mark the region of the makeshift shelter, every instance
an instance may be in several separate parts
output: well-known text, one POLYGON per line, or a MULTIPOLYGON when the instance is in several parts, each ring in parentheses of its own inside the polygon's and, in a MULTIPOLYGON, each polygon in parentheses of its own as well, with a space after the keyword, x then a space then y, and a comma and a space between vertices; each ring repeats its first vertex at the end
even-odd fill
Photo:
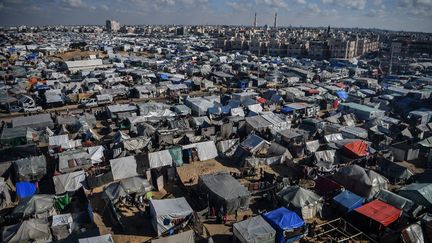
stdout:
POLYGON ((152 225, 158 236, 164 233, 175 225, 185 223, 181 222, 194 213, 192 209, 184 197, 179 198, 168 199, 158 200, 150 200, 150 211, 151 221, 152 225))
POLYGON ((315 159, 314 164, 318 169, 319 171, 326 172, 330 172, 334 170, 339 161, 339 159, 337 155, 335 150, 325 150, 321 151, 316 151, 314 154, 315 159))
POLYGON ((184 232, 183 232, 173 235, 168 236, 163 238, 152 240, 151 243, 195 243, 195 237, 194 232, 193 230, 189 230, 184 232))
POLYGON ((144 194, 147 192, 151 191, 153 187, 151 185, 148 180, 140 177, 131 177, 119 181, 114 183, 112 183, 105 188, 102 196, 105 200, 110 201, 115 204, 122 197, 124 197, 130 194, 135 193, 139 195, 144 194))
POLYGON ((32 129, 28 127, 22 127, 12 128, 4 127, 1 134, 0 139, 0 143, 4 145, 16 146, 19 145, 27 144, 27 140, 32 140, 33 138, 27 136, 29 131, 30 131, 30 135, 32 129))
POLYGON ((26 217, 34 215, 44 215, 48 216, 49 212, 54 209, 54 203, 55 195, 37 194, 31 197, 27 197, 27 198, 21 200, 17 206, 13 209, 12 215, 16 217, 26 217))
POLYGON ((421 210, 423 207, 418 205, 411 200, 406 198, 387 190, 382 189, 375 195, 375 199, 379 199, 381 201, 389 204, 397 208, 402 210, 406 215, 415 217, 421 210))
POLYGON ((333 195, 341 190, 343 187, 333 180, 330 179, 326 177, 321 176, 317 176, 319 177, 315 180, 315 186, 314 190, 318 193, 322 195, 333 195))
POLYGON ((3 229, 2 238, 2 242, 18 243, 23 242, 51 242, 52 238, 49 226, 49 223, 47 219, 30 219, 22 222, 22 223, 15 225, 7 226, 3 229))
POLYGON ((95 236, 94 237, 82 238, 78 239, 78 243, 114 243, 114 241, 110 233, 105 235, 95 236))
POLYGON ((344 190, 334 197, 333 198, 334 203, 345 213, 348 213, 357 208, 361 206, 365 201, 365 199, 347 190, 344 190))
POLYGON ((87 151, 90 156, 90 157, 92 164, 97 164, 103 162, 104 152, 104 147, 102 146, 95 146, 93 147, 87 147, 87 151))
POLYGON ((379 190, 383 189, 387 189, 387 183, 388 183, 386 178, 371 170, 367 170, 357 165, 350 165, 342 168, 337 171, 331 178, 338 183, 350 191, 362 197, 369 198, 373 197, 379 190))
POLYGON ((343 147, 345 152, 352 158, 357 158, 364 157, 368 155, 368 144, 362 140, 355 140, 357 141, 350 142, 344 145, 343 147))
POLYGON ((432 204, 432 184, 430 183, 412 183, 398 190, 397 193, 402 196, 413 201, 414 202, 427 208, 431 208, 432 204))
POLYGON ((72 172, 76 170, 83 169, 87 169, 91 167, 92 166, 92 162, 91 161, 90 156, 85 150, 79 149, 77 150, 66 151, 60 154, 59 155, 59 160, 58 165, 59 171, 64 173, 68 172, 72 172))
POLYGON ((412 177, 414 174, 406 167, 396 162, 393 162, 389 160, 383 158, 378 161, 378 171, 389 179, 389 180, 397 183, 401 181, 405 181, 412 177))
POLYGON ((46 160, 44 155, 40 155, 42 156, 36 156, 20 159, 13 162, 16 173, 17 179, 20 181, 27 181, 40 180, 47 172, 47 165, 46 160))
POLYGON ((292 242, 299 239, 303 237, 304 232, 302 228, 306 224, 296 213, 285 208, 282 207, 264 214, 263 217, 276 231, 276 237, 275 242, 278 243, 292 242))
POLYGON ((148 157, 149 163, 150 168, 157 168, 165 166, 172 166, 173 162, 171 155, 169 150, 163 150, 156 152, 148 153, 148 157))
POLYGON ((28 116, 24 116, 13 118, 12 119, 12 126, 13 128, 20 127, 30 127, 36 129, 44 129, 47 127, 52 128, 54 127, 54 123, 49 114, 36 114, 38 115, 28 116))
POLYGON ((199 183, 200 187, 204 192, 208 193, 210 207, 214 207, 218 209, 223 206, 228 214, 232 214, 233 213, 240 208, 248 208, 250 195, 249 191, 243 186, 234 178, 227 173, 221 172, 216 174, 201 175, 199 178, 199 183))
POLYGON ((56 194, 63 194, 66 192, 73 192, 77 190, 82 187, 82 183, 87 179, 83 170, 80 171, 79 171, 58 175, 53 177, 53 180, 55 188, 56 194))
POLYGON ((377 222, 385 227, 398 220, 401 215, 401 210, 379 200, 374 200, 360 207, 355 209, 355 211, 363 215, 372 220, 377 222))
POLYGON ((271 243, 275 242, 276 230, 260 215, 253 217, 240 222, 234 223, 233 226, 233 235, 242 243, 271 243))
POLYGON ((113 179, 115 180, 119 180, 127 178, 132 177, 138 176, 138 169, 137 162, 134 156, 126 156, 128 157, 123 157, 115 159, 110 160, 111 170, 113 175, 113 179))
POLYGON ((307 189, 297 186, 291 186, 283 189, 276 194, 283 205, 301 214, 303 219, 309 219, 314 217, 317 213, 321 211, 322 207, 321 197, 313 192, 307 189))
POLYGON ((217 157, 218 155, 218 153, 214 141, 205 141, 207 142, 203 142, 186 145, 182 146, 182 149, 185 150, 195 148, 197 152, 199 160, 202 161, 213 159, 217 157))

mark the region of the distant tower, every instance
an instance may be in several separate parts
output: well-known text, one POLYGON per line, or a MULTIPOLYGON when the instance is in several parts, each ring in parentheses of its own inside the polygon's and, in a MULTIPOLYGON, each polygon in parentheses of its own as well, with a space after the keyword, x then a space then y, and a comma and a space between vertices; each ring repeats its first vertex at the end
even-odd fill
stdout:
POLYGON ((277 25, 277 12, 275 12, 274 19, 274 29, 276 29, 277 25))
POLYGON ((254 25, 253 23, 255 29, 257 26, 257 14, 255 11, 254 21, 254 25))

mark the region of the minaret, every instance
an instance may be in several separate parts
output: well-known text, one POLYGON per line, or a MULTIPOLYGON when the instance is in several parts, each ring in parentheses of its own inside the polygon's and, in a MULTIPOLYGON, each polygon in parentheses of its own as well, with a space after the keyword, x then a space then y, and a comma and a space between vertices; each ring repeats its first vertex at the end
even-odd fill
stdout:
POLYGON ((274 29, 276 29, 277 25, 277 12, 275 12, 274 19, 274 29))
POLYGON ((255 11, 254 24, 254 28, 258 27, 257 26, 257 14, 255 11))

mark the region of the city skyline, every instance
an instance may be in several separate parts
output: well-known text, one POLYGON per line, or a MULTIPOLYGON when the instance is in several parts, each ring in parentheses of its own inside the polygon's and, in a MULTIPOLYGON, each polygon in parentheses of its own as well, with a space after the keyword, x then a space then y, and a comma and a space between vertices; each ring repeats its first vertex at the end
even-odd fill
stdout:
POLYGON ((128 0, 124 1, 116 0, 111 1, 91 0, 43 0, 39 1, 25 0, 2 0, 0 4, 0 20, 3 25, 72 25, 95 24, 102 25, 106 19, 117 19, 121 24, 132 25, 147 24, 151 25, 168 24, 193 25, 253 25, 254 13, 257 12, 258 17, 257 26, 273 25, 274 12, 278 12, 278 26, 291 26, 320 27, 329 25, 344 28, 371 28, 409 31, 432 32, 432 0, 399 0, 395 1, 381 0, 347 0, 343 1, 333 0, 256 0, 252 1, 240 0, 226 0, 222 1, 210 0, 128 0))

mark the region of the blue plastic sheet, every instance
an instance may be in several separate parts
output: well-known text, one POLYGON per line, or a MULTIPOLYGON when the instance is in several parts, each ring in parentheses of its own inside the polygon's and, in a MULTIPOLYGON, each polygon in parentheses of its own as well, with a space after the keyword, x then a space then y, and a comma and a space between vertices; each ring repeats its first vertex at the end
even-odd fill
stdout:
POLYGON ((333 199, 335 202, 343 207, 344 211, 349 212, 359 207, 364 203, 365 199, 347 190, 343 191, 334 197, 333 199))
POLYGON ((287 208, 282 207, 277 209, 276 209, 267 213, 263 215, 264 219, 277 231, 276 238, 276 242, 283 243, 285 242, 283 231, 291 229, 296 229, 305 225, 305 222, 296 213, 287 209, 287 208))
POLYGON ((27 182, 18 182, 16 185, 16 192, 17 194, 21 199, 33 196, 36 192, 36 187, 35 183, 27 182))
POLYGON ((336 93, 339 98, 343 100, 347 100, 348 96, 347 92, 340 90, 342 91, 337 91, 336 93))

